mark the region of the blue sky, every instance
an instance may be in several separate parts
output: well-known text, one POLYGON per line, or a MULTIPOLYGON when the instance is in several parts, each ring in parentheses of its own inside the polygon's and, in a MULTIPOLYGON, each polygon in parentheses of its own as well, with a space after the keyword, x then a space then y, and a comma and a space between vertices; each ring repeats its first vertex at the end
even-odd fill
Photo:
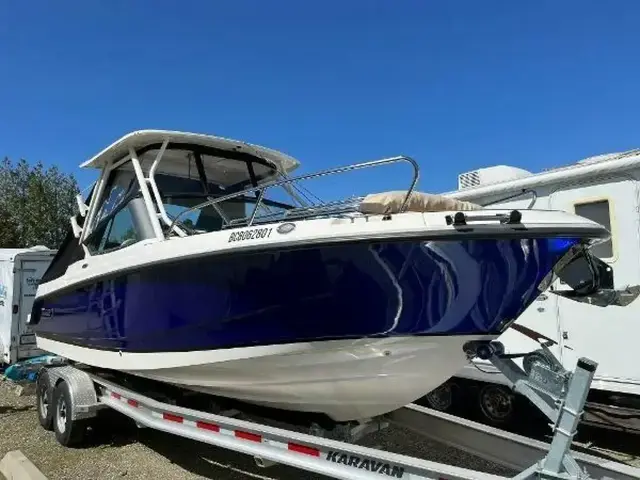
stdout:
MULTIPOLYGON (((0 155, 57 164, 76 175, 83 187, 95 178, 93 172, 81 172, 76 166, 124 133, 139 128, 165 128, 217 134, 278 148, 302 160, 302 172, 399 154, 413 155, 421 164, 420 190, 440 192, 455 189, 457 174, 482 166, 509 164, 535 171, 601 153, 640 147, 640 72, 639 1, 420 1, 416 0, 295 2, 291 1, 120 0, 55 2, 32 0, 25 2, 2 2, 0 9, 0 155)), ((360 184, 371 190, 403 187, 408 172, 378 171, 360 184)), ((343 195, 354 189, 352 181, 335 179, 322 187, 343 195)))

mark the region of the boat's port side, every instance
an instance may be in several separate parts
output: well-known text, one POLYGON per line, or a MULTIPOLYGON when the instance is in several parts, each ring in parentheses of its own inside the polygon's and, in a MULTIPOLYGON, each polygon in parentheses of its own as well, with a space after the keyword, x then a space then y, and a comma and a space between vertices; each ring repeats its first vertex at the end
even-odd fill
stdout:
POLYGON ((543 412, 553 425, 554 436, 550 445, 416 405, 410 405, 385 416, 356 426, 339 425, 328 431, 317 425, 309 434, 236 418, 237 411, 220 411, 213 413, 177 405, 175 400, 151 398, 142 383, 128 383, 116 376, 112 378, 69 365, 43 367, 39 374, 36 393, 39 416, 43 427, 53 429, 59 442, 69 446, 82 443, 85 428, 100 408, 110 408, 131 418, 141 427, 148 427, 253 456, 259 466, 264 467, 279 463, 341 479, 357 479, 386 477, 409 479, 498 479, 502 477, 352 444, 368 432, 383 429, 387 421, 413 430, 425 436, 520 471, 516 479, 551 478, 563 479, 614 478, 623 480, 640 478, 640 469, 592 456, 570 452, 571 442, 582 414, 585 401, 597 364, 585 359, 580 359, 574 372, 556 371, 539 364, 534 365, 528 375, 511 360, 503 355, 503 347, 497 342, 471 342, 466 347, 467 352, 489 360, 513 383, 514 390, 524 395, 543 412))

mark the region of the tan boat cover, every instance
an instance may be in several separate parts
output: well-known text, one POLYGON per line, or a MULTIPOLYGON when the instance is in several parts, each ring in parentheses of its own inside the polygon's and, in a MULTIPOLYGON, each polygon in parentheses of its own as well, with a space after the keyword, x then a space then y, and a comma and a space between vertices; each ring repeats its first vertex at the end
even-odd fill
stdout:
MULTIPOLYGON (((469 202, 458 200, 444 196, 413 191, 403 211, 420 212, 455 211, 473 210, 477 210, 483 207, 469 202)), ((399 212, 407 193, 406 191, 390 191, 367 195, 361 203, 359 208, 362 213, 369 214, 391 214, 399 212)))

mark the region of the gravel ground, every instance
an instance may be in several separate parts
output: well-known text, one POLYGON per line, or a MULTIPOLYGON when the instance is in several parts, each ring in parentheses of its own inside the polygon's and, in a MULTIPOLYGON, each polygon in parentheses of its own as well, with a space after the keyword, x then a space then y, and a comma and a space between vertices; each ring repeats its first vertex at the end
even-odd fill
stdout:
MULTIPOLYGON (((52 432, 47 432, 39 426, 34 404, 35 396, 17 397, 8 383, 0 381, 0 459, 9 451, 19 449, 51 480, 88 478, 97 480, 118 479, 152 480, 177 479, 272 479, 276 480, 323 479, 329 478, 280 465, 265 469, 258 468, 250 457, 149 429, 138 429, 125 418, 114 413, 101 421, 90 434, 86 447, 78 449, 65 448, 58 444, 52 432)), ((513 475, 513 472, 474 456, 428 441, 413 433, 392 426, 385 431, 368 437, 362 444, 368 446, 467 468, 476 469, 500 475, 513 475)))

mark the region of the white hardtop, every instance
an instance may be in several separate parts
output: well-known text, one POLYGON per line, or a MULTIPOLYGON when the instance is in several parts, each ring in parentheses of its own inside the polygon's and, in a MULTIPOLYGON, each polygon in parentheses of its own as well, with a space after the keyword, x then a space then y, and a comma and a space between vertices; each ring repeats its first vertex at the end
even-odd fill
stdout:
POLYGON ((459 178, 459 184, 469 184, 466 178, 474 178, 479 184, 475 186, 464 187, 442 195, 459 199, 472 199, 487 196, 514 192, 562 182, 569 180, 576 180, 628 170, 640 166, 640 148, 627 151, 600 155, 587 158, 570 165, 556 168, 537 173, 533 173, 517 168, 503 165, 495 166, 464 173, 459 178), (491 180, 487 182, 480 181, 483 175, 491 180), (503 174, 501 181, 498 177, 496 173, 503 174))
POLYGON ((245 152, 264 159, 270 162, 282 173, 288 173, 298 168, 300 162, 294 158, 278 151, 241 141, 203 134, 165 130, 148 130, 135 131, 128 133, 104 149, 92 158, 81 164, 79 168, 102 168, 112 161, 116 161, 125 157, 129 154, 130 149, 136 150, 156 144, 161 144, 167 140, 171 143, 193 144, 198 146, 214 148, 233 152, 245 152))
POLYGON ((7 261, 11 262, 15 261, 16 257, 20 255, 27 254, 36 254, 36 255, 40 252, 44 252, 50 254, 55 253, 55 251, 48 248, 47 246, 38 245, 33 247, 27 248, 0 248, 0 261, 7 261))

